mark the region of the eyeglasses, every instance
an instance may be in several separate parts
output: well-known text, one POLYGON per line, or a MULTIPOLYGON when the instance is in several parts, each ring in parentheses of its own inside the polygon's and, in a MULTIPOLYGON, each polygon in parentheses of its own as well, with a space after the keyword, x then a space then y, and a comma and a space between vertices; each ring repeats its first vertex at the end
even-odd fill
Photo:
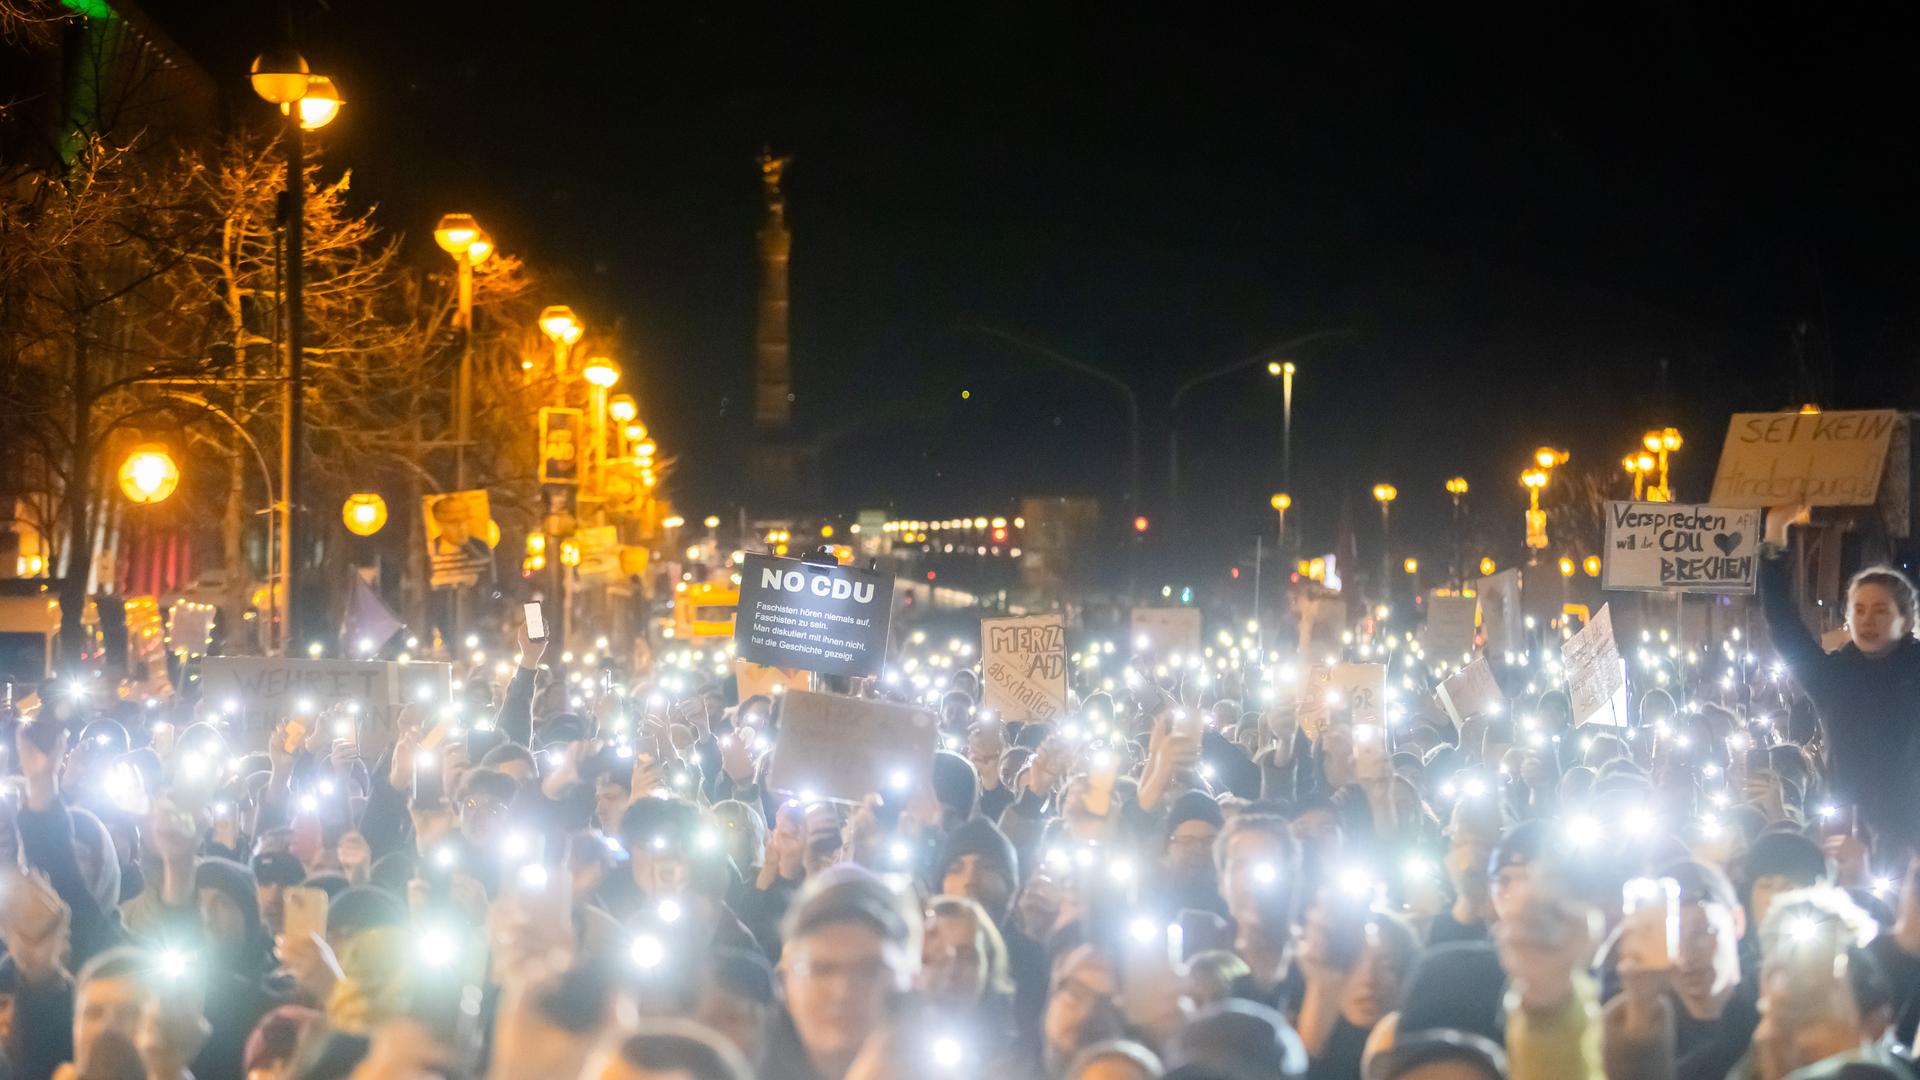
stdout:
POLYGON ((823 961, 801 955, 786 966, 790 974, 802 979, 813 981, 843 980, 853 986, 870 987, 890 978, 894 969, 884 958, 874 958, 848 963, 833 961, 823 961))

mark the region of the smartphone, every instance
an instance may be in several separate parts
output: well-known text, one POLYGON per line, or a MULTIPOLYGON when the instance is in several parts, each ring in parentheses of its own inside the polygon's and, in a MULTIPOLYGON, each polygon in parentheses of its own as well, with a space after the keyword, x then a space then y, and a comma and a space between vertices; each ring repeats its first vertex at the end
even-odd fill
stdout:
POLYGON ((1820 835, 1823 840, 1832 837, 1849 837, 1857 834, 1857 806, 1853 804, 1845 804, 1833 808, 1832 813, 1822 813, 1820 825, 1820 835))
POLYGON ((286 731, 283 749, 290 754, 298 752, 308 733, 307 725, 299 719, 289 719, 286 724, 286 731))
POLYGON ((1118 772, 1119 756, 1110 750, 1102 750, 1095 753, 1092 758, 1088 786, 1084 799, 1084 803, 1088 812, 1103 817, 1107 815, 1111 807, 1112 794, 1118 772))
POLYGON ((1618 957, 1632 957, 1644 971, 1665 971, 1671 969, 1678 951, 1680 886, 1673 878, 1634 878, 1622 886, 1623 914, 1618 957))
POLYGON ((305 886, 293 886, 286 890, 284 896, 284 910, 282 932, 290 938, 311 934, 319 936, 324 941, 326 933, 329 896, 323 889, 305 886))
POLYGON ((1201 739, 1204 725, 1203 717, 1197 709, 1185 708, 1175 712, 1172 727, 1173 733, 1180 737, 1196 741, 1201 739))
POLYGON ((412 802, 417 807, 437 807, 445 802, 444 779, 439 756, 431 751, 420 751, 415 754, 413 763, 412 802))
POLYGON ((1357 778, 1363 782, 1380 782, 1389 779, 1391 770, 1384 729, 1378 725, 1362 723, 1354 725, 1351 730, 1351 736, 1357 778))
POLYGON ((528 635, 531 640, 541 641, 546 639, 548 632, 540 602, 531 602, 523 604, 523 612, 528 635))

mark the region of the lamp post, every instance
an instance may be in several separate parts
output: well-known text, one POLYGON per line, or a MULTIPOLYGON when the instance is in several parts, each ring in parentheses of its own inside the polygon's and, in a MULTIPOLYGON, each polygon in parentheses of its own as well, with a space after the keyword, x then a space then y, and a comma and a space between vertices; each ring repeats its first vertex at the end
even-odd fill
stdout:
POLYGON ((180 468, 164 445, 154 443, 137 446, 125 460, 118 471, 117 478, 123 494, 135 504, 148 505, 164 501, 176 490, 180 479, 180 468))
POLYGON ((1658 430, 1650 430, 1643 435, 1643 447, 1656 456, 1659 479, 1658 485, 1647 492, 1647 501, 1660 502, 1672 502, 1673 497, 1669 483, 1669 455, 1681 448, 1684 439, 1674 426, 1658 430))
POLYGON ((1291 361, 1281 362, 1279 373, 1282 379, 1283 396, 1283 482, 1290 490, 1291 484, 1291 419, 1293 392, 1293 381, 1297 366, 1291 361))
POLYGON ((1548 481, 1548 470, 1540 468, 1523 470, 1519 482, 1527 489, 1529 496, 1529 508, 1526 512, 1526 546, 1536 551, 1547 546, 1545 514, 1540 507, 1540 493, 1548 481))
POLYGON ((457 301, 455 325, 461 336, 461 349, 455 389, 455 489, 466 490, 469 483, 467 450, 471 439, 472 402, 473 276, 474 267, 486 261, 494 251, 492 239, 468 213, 449 213, 441 217, 434 231, 436 244, 455 259, 457 270, 457 301))
POLYGON ((1278 542, 1281 554, 1284 561, 1287 545, 1286 516, 1287 510, 1292 506, 1292 500, 1289 494, 1283 492, 1272 495, 1269 502, 1272 509, 1277 512, 1279 521, 1278 542))
POLYGON ((584 335, 584 325, 568 305, 550 305, 542 310, 538 320, 541 331, 554 346, 554 372, 557 379, 562 379, 566 374, 571 347, 584 335))
POLYGON ((1464 500, 1469 491, 1469 482, 1462 476, 1456 476, 1445 481, 1445 488, 1451 499, 1455 544, 1452 562, 1452 579, 1456 589, 1463 588, 1466 570, 1464 550, 1465 534, 1465 517, 1464 500))
POLYGON ((1390 506, 1397 497, 1397 490, 1393 485, 1383 483, 1374 485, 1372 495, 1380 505, 1382 525, 1382 589, 1390 595, 1391 588, 1390 555, 1391 540, 1390 527, 1390 506))
POLYGON ((589 409, 589 433, 590 446, 587 464, 590 478, 589 492, 597 497, 604 494, 604 471, 606 459, 607 390, 618 382, 620 371, 609 358, 597 357, 588 360, 581 374, 591 387, 589 409))
POLYGON ((305 544, 303 515, 304 395, 304 131, 322 128, 336 117, 343 102, 330 78, 313 75, 301 54, 290 49, 273 49, 258 55, 251 66, 250 82, 258 97, 278 106, 287 119, 284 134, 286 165, 284 204, 286 212, 285 285, 287 347, 286 398, 282 453, 282 488, 284 503, 281 561, 285 578, 284 643, 297 640, 301 569, 305 544))
POLYGON ((1636 501, 1642 500, 1645 477, 1652 463, 1650 456, 1642 453, 1630 453, 1622 458, 1622 467, 1632 480, 1632 498, 1636 501))

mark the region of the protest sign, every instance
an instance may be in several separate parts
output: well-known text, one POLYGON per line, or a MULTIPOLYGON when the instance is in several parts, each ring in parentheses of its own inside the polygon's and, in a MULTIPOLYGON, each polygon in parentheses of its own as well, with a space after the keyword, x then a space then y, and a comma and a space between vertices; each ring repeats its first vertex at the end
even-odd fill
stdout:
POLYGON ((1135 653, 1165 659, 1173 655, 1192 656, 1199 653, 1202 647, 1202 618, 1199 609, 1187 607, 1161 608, 1136 608, 1131 611, 1131 636, 1135 653))
POLYGON ((1384 694, 1386 665, 1373 663, 1342 663, 1331 667, 1327 679, 1327 715, 1335 724, 1381 724, 1385 707, 1384 694))
POLYGON ((1476 599, 1472 597, 1429 595, 1427 603, 1426 622, 1422 637, 1422 644, 1428 661, 1456 667, 1465 663, 1474 650, 1476 599))
POLYGON ((1328 714, 1328 686, 1331 670, 1331 665, 1312 665, 1307 668, 1297 697, 1296 712, 1296 721, 1309 740, 1318 740, 1321 729, 1325 726, 1328 714))
POLYGON ((927 710, 891 703, 795 690, 780 698, 778 732, 769 773, 770 787, 809 800, 820 798, 857 803, 873 792, 894 800, 931 788, 933 759, 938 737, 936 716, 927 710))
POLYGON ((1479 579, 1476 591, 1487 653, 1521 652, 1525 650, 1524 615, 1521 607, 1519 570, 1513 567, 1479 579))
POLYGON ((1624 663, 1617 649, 1609 605, 1603 605, 1590 621, 1562 645, 1562 657, 1573 724, 1578 727, 1592 721, 1618 726, 1627 724, 1628 716, 1625 700, 1624 663))
POLYGON ((444 589, 476 585, 482 578, 492 578, 492 548, 489 538, 492 525, 488 495, 484 489, 425 496, 423 500, 425 539, 430 559, 432 589, 444 589))
POLYGON ((584 580, 602 579, 617 576, 621 570, 620 562, 622 549, 619 541, 617 527, 612 525, 580 527, 572 538, 579 551, 580 558, 575 570, 578 577, 584 580))
POLYGON ((893 577, 848 566, 815 564, 750 552, 743 561, 735 635, 737 656, 773 667, 802 669, 829 675, 865 677, 879 675, 884 666, 893 590, 893 577))
POLYGON ((392 724, 401 706, 418 702, 435 719, 452 700, 452 665, 438 662, 397 663, 388 661, 209 656, 200 660, 200 696, 211 711, 255 718, 258 723, 271 724, 287 716, 310 715, 337 704, 357 704, 362 710, 361 746, 377 751, 392 738, 392 724))
POLYGON ((1602 583, 1605 590, 1679 591, 1701 593, 1751 593, 1754 588, 1762 526, 1758 509, 1650 502, 1611 501, 1607 504, 1602 583))
POLYGON ((1025 617, 981 620, 983 705, 1005 721, 1049 721, 1064 711, 1066 704, 1065 638, 1064 619, 1057 614, 1025 617))
POLYGON ((1470 716, 1492 716, 1504 710, 1506 701, 1486 657, 1477 658, 1441 683, 1436 689, 1436 698, 1458 730, 1470 716))
POLYGON ((778 693, 812 690, 812 673, 803 669, 770 667, 735 657, 732 662, 737 688, 737 700, 742 701, 755 696, 771 697, 778 693))
POLYGON ((1805 504, 1817 506, 1869 506, 1876 501, 1890 443, 1902 420, 1894 410, 1857 410, 1810 413, 1749 413, 1733 415, 1724 443, 1710 501, 1717 506, 1748 508, 1805 504))

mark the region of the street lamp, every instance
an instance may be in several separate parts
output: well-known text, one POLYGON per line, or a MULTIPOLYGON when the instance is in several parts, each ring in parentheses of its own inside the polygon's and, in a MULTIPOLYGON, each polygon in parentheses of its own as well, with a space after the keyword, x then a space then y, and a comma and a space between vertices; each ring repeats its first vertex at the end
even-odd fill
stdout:
POLYGON ((1543 446, 1535 450, 1534 457, 1536 465, 1543 470, 1549 470, 1560 465, 1566 464, 1570 457, 1569 451, 1543 446))
POLYGON ((1465 536, 1464 500, 1469 491, 1469 483, 1464 476, 1456 476, 1445 481, 1445 489, 1451 498, 1455 545, 1452 562, 1454 584, 1457 589, 1464 584, 1465 568, 1464 542, 1465 536))
POLYGON ((1291 488, 1291 419, 1294 376, 1296 372, 1296 365, 1290 361, 1280 363, 1278 374, 1282 377, 1283 400, 1283 482, 1291 488))
POLYGON ((1633 499, 1637 501, 1643 499, 1643 489, 1645 477, 1652 463, 1649 454, 1631 453, 1622 458, 1622 467, 1632 479, 1633 489, 1633 499))
POLYGON ((582 376, 591 388, 589 411, 590 416, 588 465, 592 479, 591 490, 598 495, 604 490, 604 474, 606 451, 607 390, 617 383, 620 373, 618 367, 607 357, 594 357, 589 359, 582 371, 582 376))
POLYGON ((372 536, 381 530, 388 520, 388 507, 383 497, 376 493, 356 493, 348 497, 343 504, 342 513, 343 521, 349 532, 362 537, 372 536))
POLYGON ((538 318, 539 328, 554 346, 554 364, 556 376, 565 376, 570 348, 584 336, 584 326, 568 305, 551 305, 544 308, 538 318))
POLYGON ((284 187, 285 229, 285 292, 287 364, 284 386, 286 423, 283 428, 282 461, 282 491, 286 508, 281 542, 286 602, 284 625, 290 641, 299 633, 298 611, 304 546, 303 498, 304 414, 304 210, 305 183, 304 132, 325 126, 339 114, 342 98, 330 78, 313 75, 305 59, 296 50, 281 48, 263 52, 252 62, 249 81, 259 98, 278 106, 287 119, 284 132, 286 166, 284 187))
POLYGON ((1277 512, 1279 520, 1279 532, 1278 541, 1283 555, 1286 548, 1286 514, 1292 503, 1291 495, 1284 493, 1274 493, 1269 500, 1271 508, 1277 512))
POLYGON ((1381 483, 1374 486, 1371 494, 1380 505, 1382 524, 1382 583, 1384 588, 1391 579, 1387 569, 1390 564, 1390 505, 1397 497, 1397 488, 1390 484, 1381 483))
POLYGON ((1643 444, 1648 452, 1657 455, 1657 465, 1659 472, 1659 485, 1647 492, 1648 501, 1661 502, 1672 502, 1672 496, 1668 475, 1670 454, 1681 448, 1684 439, 1674 426, 1658 430, 1650 430, 1643 435, 1643 444))
POLYGON ((1546 518, 1540 507, 1540 492, 1548 482, 1549 474, 1547 468, 1534 468, 1521 472, 1520 482, 1528 491, 1530 504, 1526 514, 1526 546, 1531 549, 1541 549, 1547 547, 1546 518))
POLYGON ((1479 563, 1479 568, 1481 576, 1492 576, 1497 570, 1497 565, 1491 557, 1483 557, 1479 563))
POLYGON ((164 501, 176 490, 180 479, 179 467, 165 447, 159 444, 151 443, 137 446, 118 470, 118 481, 123 493, 133 503, 145 505, 164 501))
POLYGON ((441 217, 434 231, 436 244, 455 259, 457 270, 457 302, 455 325, 462 338, 455 393, 455 489, 464 491, 468 486, 467 448, 471 440, 472 399, 473 268, 491 257, 495 245, 470 213, 449 213, 441 217))

